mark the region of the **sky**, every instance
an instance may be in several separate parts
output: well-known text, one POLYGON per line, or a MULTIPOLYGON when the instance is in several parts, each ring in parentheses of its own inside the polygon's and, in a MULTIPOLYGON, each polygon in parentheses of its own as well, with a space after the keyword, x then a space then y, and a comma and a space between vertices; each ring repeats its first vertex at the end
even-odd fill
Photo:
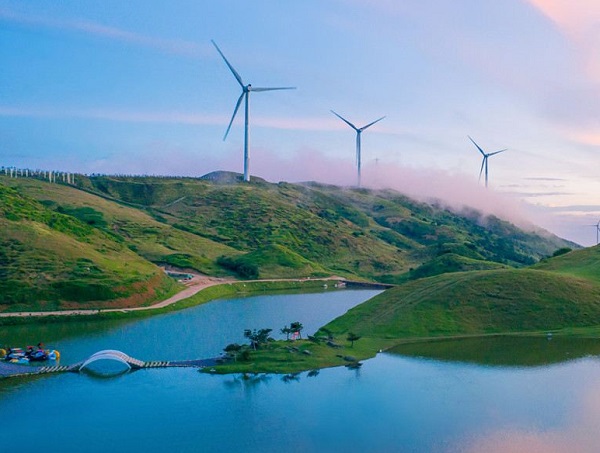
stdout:
POLYGON ((451 207, 471 206, 523 226, 534 224, 585 246, 596 244, 596 224, 600 219, 600 5, 597 0, 253 0, 181 0, 25 1, 0 0, 0 166, 92 173, 200 176, 215 170, 243 171, 243 108, 239 112, 226 141, 222 141, 241 88, 211 43, 213 39, 246 83, 264 87, 295 86, 296 90, 252 93, 250 100, 250 173, 273 182, 317 181, 350 186, 356 183, 355 132, 331 113, 332 109, 359 127, 387 116, 362 134, 363 186, 394 188, 421 200, 441 199, 451 207), (489 188, 478 180, 482 156, 466 136, 470 136, 487 152, 508 150, 489 159, 489 188))

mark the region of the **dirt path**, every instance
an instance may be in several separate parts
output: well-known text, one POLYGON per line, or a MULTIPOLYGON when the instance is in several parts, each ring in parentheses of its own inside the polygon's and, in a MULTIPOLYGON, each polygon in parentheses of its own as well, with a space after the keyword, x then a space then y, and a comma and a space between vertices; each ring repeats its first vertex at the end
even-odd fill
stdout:
MULTIPOLYGON (((35 317, 54 316, 95 315, 99 313, 121 312, 122 313, 137 311, 151 310, 166 307, 184 299, 191 297, 204 289, 216 285, 240 282, 239 280, 219 278, 198 274, 193 274, 193 278, 184 284, 188 287, 173 296, 165 300, 149 306, 127 308, 105 309, 92 309, 70 310, 51 311, 35 312, 20 312, 0 313, 0 318, 15 317, 35 317)), ((266 279, 245 281, 243 282, 250 282, 305 281, 306 279, 297 279, 266 279)), ((314 279, 312 280, 318 281, 344 280, 340 277, 333 277, 314 279)))

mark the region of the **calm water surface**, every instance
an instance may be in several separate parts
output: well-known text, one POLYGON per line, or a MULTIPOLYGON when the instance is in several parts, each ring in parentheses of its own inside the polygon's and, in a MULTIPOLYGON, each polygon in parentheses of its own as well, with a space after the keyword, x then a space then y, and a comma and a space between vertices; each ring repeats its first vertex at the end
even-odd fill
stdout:
MULTIPOLYGON (((306 372, 296 376, 262 375, 245 379, 239 376, 210 376, 191 369, 140 370, 113 378, 99 378, 84 374, 67 374, 0 381, 0 452, 118 452, 122 451, 223 452, 309 452, 316 451, 349 452, 597 452, 600 445, 600 360, 583 352, 587 346, 552 344, 577 360, 518 359, 520 352, 530 356, 531 348, 549 349, 536 338, 530 344, 516 343, 510 354, 511 342, 500 338, 502 352, 516 358, 499 364, 473 357, 473 352, 446 360, 439 344, 379 355, 358 370, 339 368, 323 370, 311 378, 306 372)), ((242 340, 239 327, 278 327, 295 320, 301 320, 310 332, 376 292, 346 291, 333 293, 292 296, 270 296, 218 302, 159 317, 101 327, 95 324, 92 336, 59 326, 35 333, 51 339, 69 357, 76 361, 103 347, 119 348, 143 359, 171 359, 174 352, 181 358, 212 355, 229 342, 242 340), (314 311, 329 311, 323 304, 339 304, 337 309, 327 313, 328 319, 319 319, 314 311), (191 346, 193 353, 181 351, 181 343, 191 346)), ((450 350, 478 350, 472 343, 453 342, 450 350)), ((1 335, 24 335, 17 328, 1 335)), ((488 343, 481 347, 486 350, 495 347, 488 343)))

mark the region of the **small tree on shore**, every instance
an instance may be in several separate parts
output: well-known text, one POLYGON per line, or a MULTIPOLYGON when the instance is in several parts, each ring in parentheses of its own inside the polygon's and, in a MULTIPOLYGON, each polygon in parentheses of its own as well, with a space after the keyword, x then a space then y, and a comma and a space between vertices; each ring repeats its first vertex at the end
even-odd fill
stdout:
POLYGON ((251 347, 255 350, 259 348, 261 344, 265 344, 270 340, 270 336, 269 336, 273 329, 258 329, 260 330, 255 329, 251 330, 246 328, 244 332, 244 337, 249 339, 251 347))
POLYGON ((237 357, 239 353, 242 348, 242 346, 236 343, 234 343, 226 346, 224 349, 228 356, 232 356, 233 357, 235 362, 237 361, 237 357))
POLYGON ((280 331, 281 333, 286 335, 286 340, 289 340, 289 337, 292 332, 292 330, 287 325, 280 329, 280 331))
POLYGON ((354 333, 350 332, 349 332, 346 340, 351 342, 351 347, 353 347, 355 341, 358 341, 361 337, 354 333))
POLYGON ((304 327, 302 323, 297 321, 296 322, 292 322, 290 325, 290 329, 291 333, 296 334, 297 334, 300 339, 302 339, 301 331, 302 331, 304 327))

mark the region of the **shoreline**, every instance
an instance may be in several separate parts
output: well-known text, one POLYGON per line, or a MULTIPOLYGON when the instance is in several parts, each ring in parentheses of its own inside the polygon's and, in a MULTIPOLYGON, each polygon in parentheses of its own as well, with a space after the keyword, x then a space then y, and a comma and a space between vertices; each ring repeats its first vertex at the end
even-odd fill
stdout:
MULTIPOLYGON (((148 306, 115 308, 74 309, 46 311, 25 311, 0 313, 0 319, 27 319, 52 317, 53 318, 94 317, 105 314, 112 315, 139 313, 150 314, 154 311, 160 312, 165 309, 184 308, 200 304, 219 297, 218 293, 215 297, 196 302, 187 300, 209 288, 227 285, 235 289, 233 293, 253 292, 252 286, 263 284, 273 284, 273 291, 287 288, 277 288, 277 283, 309 284, 311 286, 316 286, 320 283, 333 281, 342 282, 349 287, 358 288, 373 288, 382 289, 392 286, 376 283, 348 281, 344 278, 336 276, 313 278, 267 279, 249 280, 238 280, 207 276, 199 274, 193 274, 194 276, 180 292, 164 300, 148 306), (191 303, 185 303, 180 307, 174 307, 177 302, 187 301, 191 303), (241 290, 237 292, 237 287, 241 285, 241 290), (246 288, 247 283, 251 288, 246 288)), ((230 292, 224 291, 225 296, 230 292)))

